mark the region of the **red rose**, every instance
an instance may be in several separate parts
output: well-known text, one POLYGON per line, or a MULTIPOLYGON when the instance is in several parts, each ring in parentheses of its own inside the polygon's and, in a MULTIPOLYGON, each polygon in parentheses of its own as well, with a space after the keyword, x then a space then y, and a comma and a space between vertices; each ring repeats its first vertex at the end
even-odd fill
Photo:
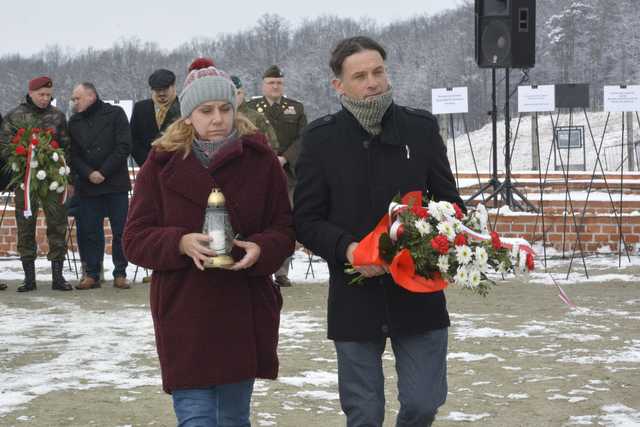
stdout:
POLYGON ((20 142, 21 136, 22 135, 16 134, 13 138, 11 142, 14 144, 18 144, 20 142))
POLYGON ((31 143, 33 146, 37 146, 39 144, 39 140, 37 138, 33 138, 31 141, 31 143))
POLYGON ((431 244, 432 248, 439 252, 442 256, 448 253, 449 249, 449 243, 447 237, 443 235, 439 235, 432 239, 431 244))
POLYGON ((60 148, 59 143, 57 141, 53 140, 52 140, 50 144, 52 148, 56 149, 60 148))
POLYGON ((455 246, 463 246, 468 244, 467 240, 464 234, 462 233, 461 233, 457 235, 454 241, 455 246))
POLYGON ((501 248, 502 247, 501 243, 500 238, 497 232, 494 231, 490 233, 491 237, 492 245, 495 250, 497 250, 501 248))
POLYGON ((46 131, 46 133, 52 135, 55 131, 55 129, 53 128, 47 128, 46 131))
POLYGON ((39 128, 34 128, 33 127, 32 132, 37 133, 38 133, 42 130, 39 128))
POLYGON ((526 266, 528 270, 529 271, 533 271, 535 266, 535 263, 533 255, 531 253, 527 253, 526 262, 526 266))
POLYGON ((461 208, 455 203, 452 204, 455 211, 455 217, 459 220, 461 220, 464 216, 464 214, 461 208))
POLYGON ((397 237, 397 239, 399 239, 403 236, 405 231, 404 226, 402 223, 398 228, 396 233, 397 237))
POLYGON ((412 210, 413 213, 420 218, 424 218, 423 219, 428 217, 428 210, 425 208, 419 205, 414 205, 411 210, 412 210))
POLYGON ((21 145, 17 145, 15 149, 16 154, 22 156, 26 156, 26 149, 21 145))

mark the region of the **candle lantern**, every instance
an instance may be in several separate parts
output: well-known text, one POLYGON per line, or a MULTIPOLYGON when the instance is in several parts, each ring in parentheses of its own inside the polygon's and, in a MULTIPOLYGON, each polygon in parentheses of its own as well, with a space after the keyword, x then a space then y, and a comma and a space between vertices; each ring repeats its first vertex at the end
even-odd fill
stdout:
POLYGON ((227 268, 234 264, 234 261, 230 255, 232 244, 233 231, 229 219, 229 215, 225 205, 225 198, 222 192, 217 188, 213 188, 209 196, 205 215, 205 219, 203 227, 203 233, 209 235, 209 246, 217 255, 207 259, 204 264, 204 268, 227 268))

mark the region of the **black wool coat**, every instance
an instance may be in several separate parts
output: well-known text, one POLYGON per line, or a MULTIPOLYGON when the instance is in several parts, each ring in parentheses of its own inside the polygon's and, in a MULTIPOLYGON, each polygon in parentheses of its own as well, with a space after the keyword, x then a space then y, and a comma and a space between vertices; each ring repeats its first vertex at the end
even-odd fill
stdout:
POLYGON ((151 148, 151 143, 161 135, 166 129, 170 125, 179 118, 181 113, 178 98, 176 98, 170 107, 160 128, 158 128, 155 116, 155 107, 152 99, 147 99, 136 102, 133 108, 131 119, 132 147, 132 156, 138 165, 142 166, 148 155, 151 148))
POLYGON ((98 100, 84 112, 75 114, 70 118, 68 127, 71 140, 72 163, 71 163, 72 173, 78 177, 74 183, 75 189, 80 196, 89 197, 129 191, 131 187, 127 165, 127 160, 131 150, 131 134, 127 116, 122 108, 98 100), (106 179, 100 184, 92 184, 88 178, 92 171, 99 171, 106 179))
POLYGON ((428 112, 392 104, 384 115, 381 135, 372 137, 346 109, 324 117, 310 124, 303 133, 301 150, 296 169, 298 180, 294 195, 294 218, 298 241, 327 261, 330 269, 330 282, 328 302, 328 337, 333 340, 348 341, 370 340, 385 336, 396 336, 416 334, 449 326, 449 320, 444 292, 422 294, 409 292, 396 284, 389 274, 366 280, 364 285, 356 286, 348 284, 352 277, 345 275, 346 249, 350 243, 359 241, 372 230, 387 211, 390 202, 396 195, 418 190, 425 191, 438 200, 455 202, 464 207, 457 190, 436 119, 428 112))

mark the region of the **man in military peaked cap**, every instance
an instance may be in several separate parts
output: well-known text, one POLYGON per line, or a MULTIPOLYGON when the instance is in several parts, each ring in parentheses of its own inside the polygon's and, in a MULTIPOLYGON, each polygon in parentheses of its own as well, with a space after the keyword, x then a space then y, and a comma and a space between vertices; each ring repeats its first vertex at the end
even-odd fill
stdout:
MULTIPOLYGON (((278 142, 277 154, 281 164, 287 176, 289 191, 291 198, 295 182, 294 170, 298 155, 298 145, 302 130, 307 125, 307 120, 302 103, 284 96, 284 74, 277 65, 272 65, 263 73, 263 96, 252 100, 247 103, 248 107, 264 115, 275 130, 278 142)), ((287 259, 280 270, 276 274, 276 283, 280 286, 292 286, 287 276, 290 259, 287 259)))

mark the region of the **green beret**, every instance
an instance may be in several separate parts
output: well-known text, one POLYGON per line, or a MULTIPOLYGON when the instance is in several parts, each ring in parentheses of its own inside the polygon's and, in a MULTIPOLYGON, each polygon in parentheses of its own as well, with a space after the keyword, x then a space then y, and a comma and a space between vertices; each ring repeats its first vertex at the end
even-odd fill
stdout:
POLYGON ((282 78, 285 76, 284 75, 278 66, 274 65, 272 65, 264 72, 263 77, 264 78, 282 78))

